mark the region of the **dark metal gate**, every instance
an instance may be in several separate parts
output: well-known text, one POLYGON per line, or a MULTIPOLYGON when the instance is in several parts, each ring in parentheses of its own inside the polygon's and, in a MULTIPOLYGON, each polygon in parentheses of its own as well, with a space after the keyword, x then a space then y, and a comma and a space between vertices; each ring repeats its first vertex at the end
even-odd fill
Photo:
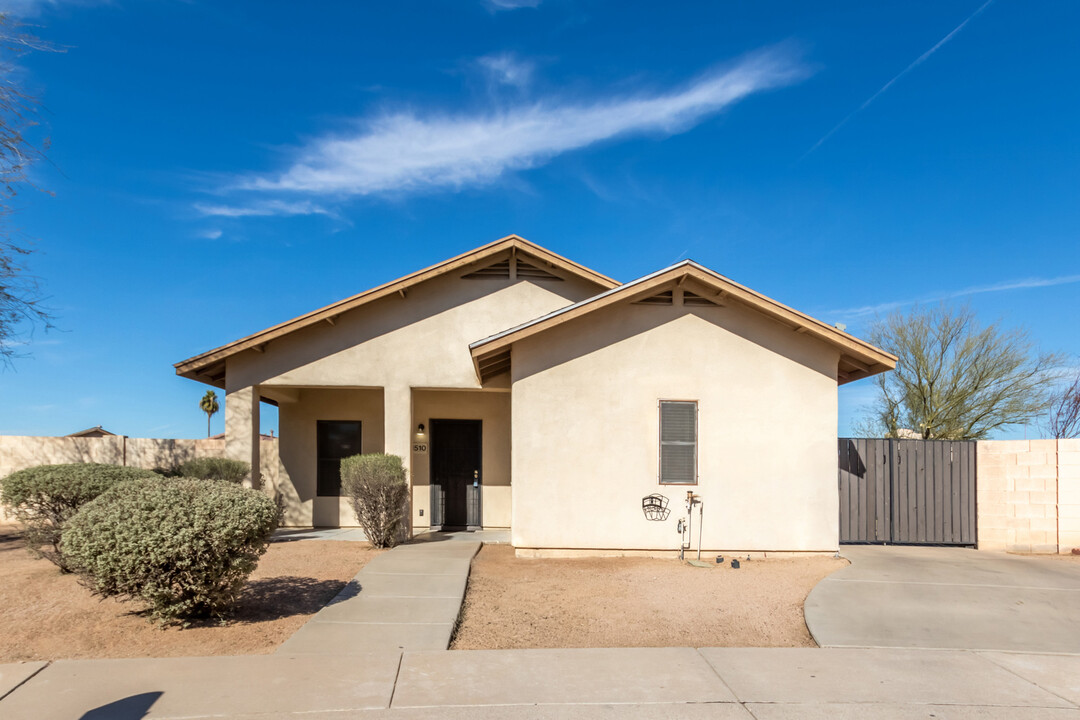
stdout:
POLYGON ((430 461, 431 505, 431 527, 478 529, 482 524, 482 420, 431 419, 430 461))
POLYGON ((838 448, 840 523, 840 543, 959 545, 976 545, 976 443, 971 441, 906 440, 850 438, 840 438, 838 448))

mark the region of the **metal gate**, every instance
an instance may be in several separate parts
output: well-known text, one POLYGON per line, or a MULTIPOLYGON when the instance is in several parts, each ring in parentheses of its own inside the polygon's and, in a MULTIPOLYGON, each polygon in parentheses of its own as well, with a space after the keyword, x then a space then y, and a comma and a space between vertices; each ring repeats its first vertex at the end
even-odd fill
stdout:
POLYGON ((840 523, 840 543, 958 545, 976 545, 976 443, 972 441, 902 440, 884 439, 840 438, 838 448, 840 523))

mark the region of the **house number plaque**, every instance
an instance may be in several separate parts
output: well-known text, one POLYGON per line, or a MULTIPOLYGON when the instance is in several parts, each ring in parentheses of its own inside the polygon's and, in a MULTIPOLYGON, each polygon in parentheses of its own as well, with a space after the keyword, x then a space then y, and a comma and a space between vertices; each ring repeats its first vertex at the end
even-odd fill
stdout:
POLYGON ((428 446, 427 443, 415 443, 412 447, 414 453, 422 454, 426 454, 428 450, 428 446))

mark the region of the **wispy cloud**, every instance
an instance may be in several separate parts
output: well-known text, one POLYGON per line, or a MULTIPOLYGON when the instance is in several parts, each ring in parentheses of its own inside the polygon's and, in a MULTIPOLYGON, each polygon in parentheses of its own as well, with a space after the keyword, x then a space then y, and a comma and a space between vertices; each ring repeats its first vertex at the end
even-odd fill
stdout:
POLYGON ((513 10, 525 8, 536 8, 541 4, 541 0, 484 0, 485 4, 493 11, 509 10, 513 10))
POLYGON ((62 5, 87 6, 91 5, 110 4, 110 0, 0 0, 0 13, 16 17, 31 17, 39 15, 44 9, 56 7, 62 5))
POLYGON ((825 314, 829 317, 857 318, 870 316, 922 303, 936 302, 980 294, 1046 287, 1080 283, 1080 275, 1069 275, 1052 278, 1031 278, 1004 282, 988 285, 971 287, 960 290, 932 294, 921 298, 889 302, 873 305, 834 310, 825 314))
POLYGON ((520 59, 514 53, 506 52, 484 56, 475 61, 493 83, 520 88, 524 88, 530 84, 535 67, 533 63, 520 59))
MULTIPOLYGON (((317 138, 296 151, 293 163, 283 172, 243 177, 230 189, 263 193, 317 194, 344 197, 439 188, 455 188, 492 181, 507 171, 535 167, 558 155, 609 140, 650 133, 668 135, 683 132, 754 93, 785 85, 805 77, 808 71, 787 50, 775 49, 754 54, 726 68, 706 74, 675 91, 610 98, 591 102, 542 101, 518 104, 501 111, 470 115, 441 116, 400 113, 384 115, 358 125, 356 131, 317 138)), ((214 214, 229 214, 232 208, 214 207, 214 214)), ((233 215, 270 213, 238 212, 233 215)))
POLYGON ((216 240, 222 238, 223 232, 221 229, 214 228, 204 230, 197 233, 197 237, 209 240, 216 240))
MULTIPOLYGON (((303 215, 324 215, 332 217, 337 217, 335 213, 321 206, 308 201, 267 200, 245 205, 229 205, 197 203, 193 206, 199 213, 208 216, 236 218, 245 217, 292 216, 303 215)), ((215 239, 222 234, 219 230, 217 236, 209 239, 215 239)))
POLYGON ((869 107, 873 102, 907 74, 925 61, 955 36, 972 20, 986 9, 995 0, 987 0, 962 22, 933 46, 917 58, 898 74, 891 79, 857 108, 843 119, 820 139, 802 156, 803 158, 812 153, 849 122, 855 115, 869 107))

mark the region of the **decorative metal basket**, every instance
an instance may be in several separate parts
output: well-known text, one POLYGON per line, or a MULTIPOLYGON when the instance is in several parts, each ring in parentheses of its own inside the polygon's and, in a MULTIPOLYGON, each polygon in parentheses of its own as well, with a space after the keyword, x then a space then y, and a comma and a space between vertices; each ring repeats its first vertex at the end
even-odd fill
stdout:
POLYGON ((668 498, 660 494, 655 493, 644 497, 642 500, 642 510, 647 520, 652 521, 664 521, 669 517, 670 511, 668 507, 669 502, 668 498))

